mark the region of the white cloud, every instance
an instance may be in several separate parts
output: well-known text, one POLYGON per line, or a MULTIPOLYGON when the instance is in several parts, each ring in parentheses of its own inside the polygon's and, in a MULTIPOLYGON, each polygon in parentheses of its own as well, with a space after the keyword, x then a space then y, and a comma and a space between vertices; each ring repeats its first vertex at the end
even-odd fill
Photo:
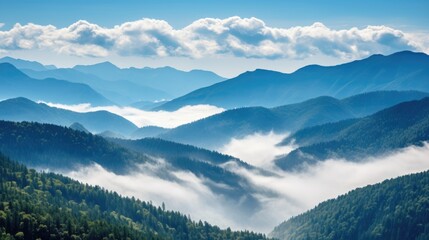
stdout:
POLYGON ((265 58, 269 59, 282 58, 302 59, 315 55, 324 55, 350 59, 366 56, 375 53, 390 53, 402 50, 414 50, 428 52, 428 39, 385 26, 368 26, 364 28, 355 28, 335 30, 317 22, 309 26, 299 26, 288 28, 276 28, 268 26, 261 20, 256 18, 242 18, 237 16, 223 19, 205 18, 197 20, 182 29, 175 29, 166 21, 146 18, 135 21, 122 23, 111 28, 107 28, 81 20, 65 28, 60 28, 50 25, 38 25, 30 23, 26 25, 15 24, 10 30, 0 31, 0 50, 33 49, 45 49, 69 55, 100 57, 117 54, 125 56, 185 57, 192 58, 198 58, 217 55, 226 55, 249 58, 265 58))
POLYGON ((51 103, 41 102, 48 105, 48 106, 65 109, 77 112, 87 112, 102 111, 104 110, 121 116, 132 122, 139 127, 150 126, 157 126, 167 128, 173 128, 188 123, 223 112, 225 109, 209 105, 200 105, 186 106, 172 112, 164 111, 145 111, 131 107, 107 106, 101 106, 93 107, 88 103, 74 105, 70 105, 51 103))

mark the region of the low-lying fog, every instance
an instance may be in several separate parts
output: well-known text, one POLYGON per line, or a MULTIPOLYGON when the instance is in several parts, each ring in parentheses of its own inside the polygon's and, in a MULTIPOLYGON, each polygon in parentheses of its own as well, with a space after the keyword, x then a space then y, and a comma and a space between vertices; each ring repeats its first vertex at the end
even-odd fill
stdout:
POLYGON ((83 113, 84 112, 92 112, 105 110, 123 117, 139 127, 150 126, 157 126, 165 128, 173 128, 188 123, 223 112, 225 109, 210 105, 200 105, 186 106, 174 111, 145 111, 137 108, 126 106, 127 107, 111 106, 100 106, 94 107, 87 103, 72 105, 42 102, 49 106, 83 113))
POLYGON ((177 210, 190 215, 195 220, 201 219, 223 227, 231 227, 235 229, 247 229, 267 233, 271 231, 273 227, 292 216, 296 215, 314 207, 320 202, 348 192, 353 189, 382 181, 386 179, 429 169, 429 144, 419 147, 408 147, 382 157, 367 159, 361 163, 349 162, 345 159, 331 159, 309 167, 299 172, 283 172, 275 168, 273 162, 275 156, 288 153, 296 146, 276 146, 285 135, 270 134, 254 134, 241 139, 232 139, 230 143, 221 148, 220 151, 238 157, 249 163, 272 172, 273 174, 263 174, 259 171, 250 170, 229 163, 225 167, 239 175, 251 183, 252 194, 259 201, 261 208, 255 210, 245 216, 241 215, 230 199, 216 194, 210 190, 205 181, 188 172, 181 171, 169 172, 174 177, 169 180, 160 178, 153 169, 157 168, 162 171, 163 165, 143 165, 134 173, 124 176, 117 175, 95 165, 65 174, 69 176, 90 184, 96 184, 128 196, 134 196, 146 201, 151 201, 157 205, 166 204, 167 209, 177 210))

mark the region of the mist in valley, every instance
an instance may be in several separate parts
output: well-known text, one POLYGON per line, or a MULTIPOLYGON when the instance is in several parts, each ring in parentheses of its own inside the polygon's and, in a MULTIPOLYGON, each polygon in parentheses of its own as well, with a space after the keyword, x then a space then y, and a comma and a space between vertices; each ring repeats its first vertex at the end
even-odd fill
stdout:
POLYGON ((119 115, 133 123, 138 127, 155 126, 166 128, 173 128, 188 123, 223 112, 225 109, 210 105, 192 105, 185 106, 175 111, 170 112, 168 111, 149 111, 127 106, 118 106, 114 105, 110 106, 91 106, 91 104, 87 103, 72 105, 42 102, 49 106, 83 113, 85 112, 106 111, 119 115))
MULTIPOLYGON (((191 216, 195 220, 202 220, 218 225, 223 228, 244 229, 269 233, 276 225, 289 218, 312 208, 322 201, 344 194, 351 190, 398 176, 423 171, 429 169, 429 144, 409 147, 392 152, 381 157, 370 157, 358 163, 342 159, 329 159, 314 165, 306 166, 301 171, 285 172, 275 167, 273 162, 276 157, 286 154, 299 146, 278 146, 279 142, 288 134, 277 134, 271 133, 256 133, 240 139, 233 139, 218 151, 237 157, 257 167, 249 169, 232 162, 223 165, 223 168, 240 176, 242 180, 243 187, 247 188, 249 193, 258 202, 257 207, 251 209, 241 204, 246 199, 232 199, 227 196, 214 192, 210 186, 214 184, 207 179, 200 178, 190 172, 174 169, 165 161, 159 158, 156 164, 150 163, 141 165, 131 173, 126 175, 118 175, 108 171, 97 165, 82 168, 78 170, 64 173, 68 176, 89 184, 98 185, 126 196, 133 196, 160 206, 164 203, 168 209, 178 211, 191 216)), ((217 186, 226 188, 229 186, 217 186)))

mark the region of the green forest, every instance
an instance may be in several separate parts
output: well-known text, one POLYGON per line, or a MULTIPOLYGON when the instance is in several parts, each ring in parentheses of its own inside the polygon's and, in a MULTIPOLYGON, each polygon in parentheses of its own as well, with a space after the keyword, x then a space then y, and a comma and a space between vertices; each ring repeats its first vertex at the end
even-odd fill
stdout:
POLYGON ((307 212, 292 218, 275 228, 271 235, 271 237, 288 240, 304 240, 311 239, 326 240, 330 239, 343 240, 375 240, 379 239, 400 240, 410 239, 421 240, 429 239, 429 171, 405 176, 377 184, 354 190, 335 199, 329 200, 320 204, 315 208, 307 212))
POLYGON ((243 240, 266 239, 264 235, 246 231, 233 231, 229 228, 224 230, 201 221, 195 222, 185 215, 178 212, 165 210, 165 206, 157 207, 150 203, 133 198, 123 197, 114 192, 80 183, 69 178, 53 173, 39 173, 1 155, 0 160, 0 239, 7 239, 208 239, 239 239, 243 240))

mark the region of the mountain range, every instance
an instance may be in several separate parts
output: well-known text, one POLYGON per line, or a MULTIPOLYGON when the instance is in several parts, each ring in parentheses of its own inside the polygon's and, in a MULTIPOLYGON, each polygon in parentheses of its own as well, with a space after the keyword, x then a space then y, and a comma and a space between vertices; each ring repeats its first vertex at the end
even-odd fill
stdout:
POLYGON ((37 103, 25 98, 14 98, 0 102, 0 120, 16 121, 18 122, 23 121, 27 121, 43 123, 48 123, 63 126, 69 126, 75 123, 79 123, 89 131, 95 133, 99 133, 107 131, 112 131, 127 136, 139 129, 134 124, 122 117, 106 111, 99 111, 83 113, 80 113, 67 110, 51 107, 43 103, 37 103))
POLYGON ((256 171, 259 170, 233 157, 207 150, 154 138, 135 140, 108 139, 78 130, 54 125, 37 123, 0 121, 0 152, 26 165, 39 169, 46 169, 57 172, 63 172, 78 170, 82 167, 89 167, 96 164, 116 174, 133 174, 141 172, 155 176, 160 179, 180 182, 174 174, 178 171, 189 172, 200 178, 213 192, 229 199, 230 203, 237 204, 237 211, 251 215, 250 209, 258 209, 258 203, 252 195, 252 189, 245 179, 224 167, 226 163, 232 162, 242 167, 256 171))
POLYGON ((330 96, 338 98, 343 98, 358 94, 372 91, 389 90, 415 90, 429 92, 429 56, 423 53, 404 51, 385 56, 381 55, 373 55, 365 59, 328 67, 316 65, 309 65, 289 74, 259 69, 252 72, 246 72, 234 78, 197 90, 168 102, 155 109, 174 110, 187 105, 208 104, 229 109, 250 106, 272 107, 304 101, 308 99, 320 96, 330 96))
POLYGON ((365 159, 369 156, 374 156, 387 153, 396 149, 402 148, 413 145, 422 145, 423 142, 429 140, 429 97, 420 100, 405 102, 383 110, 364 118, 347 120, 313 127, 300 130, 283 141, 283 145, 291 143, 301 146, 287 155, 276 160, 276 165, 285 170, 292 170, 297 168, 303 164, 311 164, 331 158, 341 159, 343 158, 355 161, 361 161, 365 159))
POLYGON ((125 68, 121 69, 109 62, 104 62, 92 65, 78 65, 72 68, 57 68, 51 65, 46 66, 34 61, 30 61, 8 57, 0 58, 0 63, 10 63, 32 78, 39 79, 52 78, 64 80, 71 82, 87 84, 114 102, 123 105, 129 105, 135 102, 143 101, 154 102, 178 97, 199 88, 211 85, 225 79, 212 72, 200 70, 194 70, 187 72, 168 67, 156 68, 125 68))
POLYGON ((24 97, 36 101, 43 100, 41 101, 68 104, 72 104, 89 103, 95 106, 104 105, 112 105, 113 103, 87 85, 79 83, 74 83, 52 78, 48 78, 40 80, 31 78, 26 75, 9 63, 0 63, 0 99, 6 99, 20 97, 24 97))
POLYGON ((241 138, 256 132, 261 133, 267 133, 271 131, 277 133, 294 132, 302 128, 313 126, 325 123, 334 122, 346 119, 361 117, 368 115, 401 102, 420 99, 429 96, 428 93, 413 91, 380 91, 361 94, 340 100, 332 97, 320 97, 308 100, 301 103, 293 104, 272 108, 254 107, 233 109, 187 124, 178 127, 158 135, 158 137, 165 139, 211 149, 216 149, 227 143, 232 138, 241 138))
POLYGON ((226 80, 212 72, 200 70, 192 70, 188 72, 178 70, 171 67, 153 68, 127 68, 121 69, 109 62, 104 62, 99 64, 89 65, 78 65, 72 68, 81 72, 98 76, 99 78, 111 81, 118 81, 127 80, 137 84, 164 91, 174 97, 180 96, 196 89, 214 84, 226 80))
MULTIPOLYGON (((8 57, 0 59, 0 191, 0 222, 0 239, 34 239, 39 238, 104 239, 266 239, 263 234, 225 230, 201 221, 195 222, 185 215, 132 198, 121 197, 117 193, 83 184, 54 173, 77 174, 84 170, 99 177, 106 173, 110 186, 120 180, 122 187, 129 177, 135 184, 150 188, 148 196, 170 195, 170 189, 155 189, 161 186, 175 186, 176 193, 171 193, 171 201, 177 201, 176 197, 216 210, 230 222, 245 222, 240 226, 266 221, 265 216, 302 210, 306 204, 299 202, 287 185, 281 186, 283 180, 293 183, 297 179, 318 177, 305 167, 330 159, 339 159, 356 163, 373 160, 412 146, 426 146, 429 139, 429 55, 406 51, 385 56, 376 54, 368 58, 330 67, 311 65, 289 74, 259 69, 227 80, 211 72, 196 70, 186 72, 171 68, 120 68, 109 62, 64 68, 8 57), (188 105, 208 104, 229 109, 224 112, 171 129, 152 126, 140 128, 121 116, 105 111, 81 113, 52 107, 44 102, 67 104, 124 105, 157 110, 175 110, 188 105), (296 149, 254 167, 236 157, 215 152, 234 138, 238 139, 257 133, 266 134, 271 132, 289 135, 269 151, 288 145, 296 149)), ((280 239, 424 239, 429 237, 428 194, 429 171, 354 190, 337 198, 319 204, 316 208, 285 221, 273 230, 269 236, 280 239)), ((123 192, 134 196, 136 187, 131 186, 123 192)), ((243 151, 253 148, 250 144, 238 150, 243 151)))

